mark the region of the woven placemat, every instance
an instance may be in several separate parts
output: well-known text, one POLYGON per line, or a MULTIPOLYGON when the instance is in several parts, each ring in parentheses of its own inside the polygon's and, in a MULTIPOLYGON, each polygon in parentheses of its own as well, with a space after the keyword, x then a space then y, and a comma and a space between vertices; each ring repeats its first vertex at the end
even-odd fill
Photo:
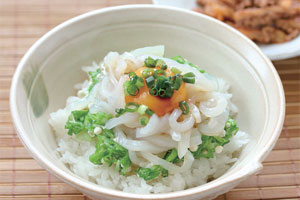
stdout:
MULTIPOLYGON (((71 200, 88 199, 76 190, 52 176, 37 164, 30 156, 24 148, 19 140, 13 127, 9 109, 9 93, 10 83, 17 64, 28 48, 40 37, 49 30, 60 23, 75 16, 91 10, 98 9, 104 7, 124 4, 145 3, 151 3, 150 0, 0 0, 0 200, 11 200, 12 199, 23 200, 36 199, 71 200)), ((286 117, 282 133, 274 149, 265 161, 263 170, 257 175, 250 178, 231 191, 217 198, 218 200, 225 199, 239 200, 243 199, 300 199, 300 142, 300 57, 292 59, 274 62, 277 69, 283 82, 286 96, 286 117)))

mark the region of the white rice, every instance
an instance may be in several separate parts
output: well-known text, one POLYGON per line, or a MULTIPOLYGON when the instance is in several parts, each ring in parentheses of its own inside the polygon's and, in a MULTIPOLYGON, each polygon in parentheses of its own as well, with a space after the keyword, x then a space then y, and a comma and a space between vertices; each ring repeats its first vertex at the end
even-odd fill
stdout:
POLYGON ((194 161, 191 170, 181 173, 177 173, 164 178, 157 178, 147 183, 143 178, 140 178, 136 175, 127 176, 127 177, 120 175, 113 167, 109 167, 105 165, 94 165, 89 160, 89 156, 95 152, 95 145, 89 142, 81 141, 74 138, 66 137, 58 138, 58 146, 57 150, 61 155, 61 161, 69 166, 72 171, 83 178, 105 187, 116 189, 128 192, 145 194, 152 193, 163 193, 181 190, 205 184, 210 178, 218 178, 226 172, 237 159, 238 153, 249 140, 247 134, 241 131, 239 131, 236 135, 232 137, 231 142, 225 145, 223 151, 219 154, 215 153, 215 157, 210 159, 201 158, 194 161))
MULTIPOLYGON (((64 127, 70 113, 74 110, 82 109, 88 107, 92 113, 102 111, 110 113, 114 113, 114 108, 121 108, 125 106, 122 85, 125 80, 124 73, 130 71, 134 71, 141 66, 141 60, 135 58, 139 52, 135 50, 132 54, 128 53, 121 55, 117 53, 109 53, 104 60, 104 64, 99 66, 95 63, 90 67, 84 67, 83 71, 94 71, 100 66, 104 71, 103 66, 110 69, 106 74, 102 74, 101 81, 96 85, 89 95, 87 89, 89 85, 87 81, 81 84, 76 84, 76 89, 80 89, 78 93, 78 97, 68 97, 66 108, 62 109, 50 114, 49 122, 55 132, 58 146, 57 151, 61 156, 60 160, 64 163, 76 174, 85 179, 102 186, 127 192, 146 194, 153 193, 163 193, 181 190, 201 185, 224 174, 238 158, 239 153, 249 140, 248 135, 239 130, 223 148, 219 147, 213 158, 209 159, 202 158, 194 160, 190 169, 179 173, 169 173, 168 177, 160 177, 147 182, 136 175, 122 176, 113 166, 109 168, 106 164, 100 165, 95 165, 89 161, 89 156, 95 152, 96 148, 94 142, 81 141, 74 136, 67 135, 67 131, 64 127)), ((206 121, 191 132, 187 133, 185 131, 188 125, 183 123, 177 123, 176 119, 172 121, 172 116, 176 115, 176 111, 170 115, 164 115, 167 124, 168 120, 171 126, 156 124, 150 129, 146 127, 144 129, 139 127, 139 124, 128 121, 123 131, 129 134, 128 139, 132 141, 132 136, 128 127, 136 127, 139 135, 144 138, 145 144, 159 136, 158 131, 162 130, 165 133, 170 133, 169 137, 165 136, 165 141, 171 140, 170 145, 178 143, 179 153, 185 155, 189 148, 201 143, 200 134, 198 131, 207 131, 207 134, 222 136, 224 124, 227 119, 229 114, 233 115, 237 112, 237 108, 230 100, 232 95, 228 93, 229 85, 222 79, 218 79, 210 77, 206 78, 200 73, 192 69, 193 72, 200 77, 195 84, 187 88, 190 94, 194 94, 198 91, 209 91, 199 99, 203 103, 194 106, 193 121, 195 117, 196 123, 200 121, 206 121), (206 108, 208 103, 200 99, 208 96, 214 96, 221 104, 216 106, 215 110, 206 108), (193 141, 190 141, 190 137, 193 137, 193 141), (171 129, 177 126, 176 130, 171 129), (180 139, 185 141, 180 143, 180 139)), ((200 97, 190 95, 191 103, 196 104, 200 97)), ((140 166, 151 166, 150 162, 140 162, 137 157, 140 166)), ((185 66, 179 69, 184 72, 192 67, 185 66)), ((157 48, 158 56, 160 55, 161 48, 157 48)), ((149 142, 150 146, 161 145, 149 142)), ((147 54, 148 49, 141 51, 147 54)), ((122 125, 115 126, 120 129, 122 125)), ((111 121, 112 127, 115 122, 111 121)), ((158 122, 165 119, 161 118, 158 122)), ((123 140, 120 136, 119 141, 123 140)))

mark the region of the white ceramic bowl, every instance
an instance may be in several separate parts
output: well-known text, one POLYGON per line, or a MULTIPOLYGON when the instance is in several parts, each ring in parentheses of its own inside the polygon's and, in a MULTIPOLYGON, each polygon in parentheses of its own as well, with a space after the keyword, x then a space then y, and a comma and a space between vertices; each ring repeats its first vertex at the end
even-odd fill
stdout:
MULTIPOLYGON (((259 45, 263 53, 268 56, 271 60, 278 60, 290 58, 295 57, 300 55, 300 34, 299 36, 290 41, 280 44, 273 44, 259 45)), ((197 7, 197 5, 196 0, 153 0, 153 4, 158 5, 162 5, 175 7, 182 8, 190 10, 197 7)))
POLYGON ((11 111, 14 123, 20 138, 24 145, 35 159, 46 169, 58 178, 76 188, 92 198, 100 199, 209 199, 226 192, 262 168, 261 162, 266 158, 278 138, 283 122, 285 108, 284 95, 281 82, 278 75, 271 62, 266 58, 255 44, 237 31, 218 21, 206 16, 181 9, 157 6, 143 5, 112 7, 94 11, 72 19, 54 28, 35 43, 20 61, 12 82, 10 101, 11 111), (214 75, 225 78, 232 85, 233 101, 239 108, 237 119, 240 129, 245 131, 251 135, 251 141, 242 152, 238 161, 221 177, 204 185, 182 191, 163 194, 156 194, 147 195, 133 194, 105 188, 87 181, 74 174, 59 160, 59 156, 55 153, 56 143, 48 123, 49 113, 63 107, 68 96, 76 94, 73 85, 87 78, 80 70, 81 66, 90 64, 94 60, 99 62, 108 51, 117 51, 121 52, 149 45, 165 44, 167 56, 181 55, 214 75))

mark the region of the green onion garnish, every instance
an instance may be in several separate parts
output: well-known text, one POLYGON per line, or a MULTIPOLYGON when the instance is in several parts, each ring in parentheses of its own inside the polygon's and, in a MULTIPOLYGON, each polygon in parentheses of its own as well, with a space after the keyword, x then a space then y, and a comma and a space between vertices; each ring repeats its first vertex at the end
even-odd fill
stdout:
POLYGON ((130 72, 128 75, 130 79, 134 78, 136 76, 135 72, 130 72))
POLYGON ((181 101, 179 104, 179 106, 183 114, 185 115, 189 113, 189 107, 186 101, 181 101))
POLYGON ((117 113, 116 117, 118 117, 125 113, 127 111, 125 109, 121 108, 117 109, 115 109, 116 114, 117 113))
POLYGON ((175 90, 178 90, 180 87, 182 83, 182 78, 178 77, 180 76, 175 76, 174 78, 174 82, 173 86, 175 90))
POLYGON ((89 92, 91 92, 91 91, 95 85, 99 82, 99 76, 101 72, 100 68, 99 68, 94 72, 92 71, 88 72, 90 79, 91 84, 90 85, 88 89, 89 92))
POLYGON ((147 125, 148 121, 149 123, 149 117, 144 115, 143 117, 142 115, 139 119, 140 124, 144 126, 147 125))
POLYGON ((149 93, 153 96, 158 96, 158 93, 157 88, 153 87, 155 88, 151 88, 149 91, 149 93))
POLYGON ((169 78, 162 81, 161 86, 164 88, 168 88, 172 86, 171 80, 171 76, 169 80, 169 78))
POLYGON ((139 89, 136 85, 130 84, 127 86, 127 93, 132 96, 136 96, 139 92, 139 89))
POLYGON ((176 74, 181 74, 182 72, 177 68, 173 67, 172 69, 171 67, 171 71, 176 74))
MULTIPOLYGON (((136 96, 139 92, 140 88, 144 87, 146 81, 146 84, 149 89, 149 93, 154 96, 158 96, 162 98, 171 98, 175 90, 179 90, 183 82, 188 83, 195 83, 195 74, 191 72, 181 75, 182 72, 178 69, 174 67, 170 69, 176 75, 167 77, 167 72, 165 71, 168 67, 162 59, 154 59, 148 56, 144 61, 145 66, 150 67, 142 71, 142 77, 137 76, 135 72, 130 72, 129 75, 130 81, 125 81, 124 86, 124 90, 126 95, 136 96), (160 67, 160 70, 151 69, 155 67, 160 67)), ((187 63, 187 61, 178 55, 177 57, 171 58, 178 62, 182 63, 187 63)))
POLYGON ((163 70, 156 70, 154 73, 154 77, 157 78, 159 76, 166 76, 166 72, 163 70))
POLYGON ((140 115, 144 115, 146 111, 148 108, 146 105, 140 105, 137 111, 140 115))
POLYGON ((164 65, 161 66, 162 71, 163 70, 165 70, 169 67, 168 66, 164 64, 164 65))
POLYGON ((161 88, 160 90, 159 88, 158 95, 158 96, 163 97, 165 97, 166 93, 166 90, 161 88))
POLYGON ((165 97, 170 98, 171 98, 174 92, 173 88, 167 88, 166 90, 165 97))
POLYGON ((200 68, 196 65, 192 64, 194 63, 189 62, 185 59, 180 56, 174 56, 176 57, 172 57, 171 59, 176 61, 181 64, 187 64, 199 71, 201 73, 205 73, 205 70, 204 70, 200 68))
POLYGON ((192 67, 198 70, 199 72, 204 73, 205 73, 205 70, 201 69, 196 65, 192 64, 194 63, 189 62, 188 64, 192 67))
POLYGON ((164 159, 169 162, 176 163, 181 161, 182 160, 178 158, 178 152, 176 148, 174 148, 172 149, 167 151, 163 158, 164 159))
POLYGON ((155 87, 158 89, 163 87, 163 82, 168 80, 167 77, 159 76, 157 77, 156 78, 156 82, 155 87))
POLYGON ((150 77, 146 78, 146 83, 148 87, 148 88, 152 88, 153 87, 155 83, 155 79, 154 76, 148 76, 150 77))
POLYGON ((135 96, 139 93, 139 89, 143 87, 144 85, 144 80, 143 78, 136 75, 136 73, 132 72, 131 71, 128 75, 130 79, 131 80, 125 81, 125 83, 123 85, 125 93, 125 95, 128 95, 135 96))
POLYGON ((146 68, 148 69, 143 70, 142 74, 143 78, 146 78, 153 75, 154 73, 154 69, 150 68, 146 68))
POLYGON ((130 86, 131 84, 131 82, 129 81, 125 81, 123 85, 124 90, 125 94, 125 95, 129 95, 129 93, 127 92, 129 84, 130 86))
POLYGON ((166 64, 165 63, 163 60, 159 59, 157 59, 156 62, 156 67, 161 67, 166 64))
POLYGON ((144 62, 145 66, 150 68, 154 68, 156 65, 156 60, 155 60, 149 56, 149 57, 146 58, 144 62))
POLYGON ((171 59, 176 61, 181 64, 183 64, 187 61, 185 59, 180 56, 174 56, 176 57, 172 57, 171 59))
POLYGON ((139 105, 133 102, 130 102, 126 104, 125 108, 121 108, 115 109, 116 114, 117 113, 115 117, 118 117, 122 115, 127 112, 136 112, 141 115, 144 116, 145 116, 145 114, 149 116, 152 116, 154 114, 154 110, 153 112, 152 110, 147 107, 149 106, 143 105, 145 104, 139 105))
POLYGON ((189 83, 194 84, 195 82, 195 78, 189 77, 183 77, 182 79, 185 83, 189 83))
POLYGON ((183 77, 195 77, 195 74, 193 72, 189 72, 185 74, 184 73, 183 77))
POLYGON ((142 88, 144 86, 144 82, 143 78, 139 77, 138 77, 135 84, 138 88, 142 88))
POLYGON ((237 126, 237 124, 235 120, 230 117, 225 124, 225 129, 229 129, 230 127, 237 126))
POLYGON ((138 104, 131 102, 130 102, 126 104, 125 109, 126 112, 136 112, 138 110, 139 106, 138 104))
POLYGON ((145 112, 147 115, 152 116, 154 113, 155 112, 150 109, 147 109, 145 112))
POLYGON ((193 72, 189 72, 189 73, 184 74, 182 78, 182 80, 186 83, 190 83, 194 84, 195 82, 195 74, 193 72))

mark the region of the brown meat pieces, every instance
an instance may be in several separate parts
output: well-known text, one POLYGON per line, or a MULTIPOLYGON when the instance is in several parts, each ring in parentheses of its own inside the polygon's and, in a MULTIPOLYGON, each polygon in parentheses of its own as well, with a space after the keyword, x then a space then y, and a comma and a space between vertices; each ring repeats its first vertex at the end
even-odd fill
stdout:
POLYGON ((251 39, 251 40, 258 41, 261 43, 281 43, 287 41, 288 41, 287 35, 282 31, 273 27, 269 26, 264 27, 261 29, 250 29, 243 27, 239 27, 232 24, 233 28, 234 27, 241 32, 251 39))
POLYGON ((200 0, 197 2, 201 2, 204 5, 202 10, 198 10, 198 11, 213 17, 222 21, 224 21, 232 18, 234 11, 235 10, 222 2, 217 0, 200 0))
POLYGON ((288 41, 298 36, 300 32, 300 0, 198 0, 199 7, 197 11, 214 17, 227 23, 239 30, 253 40, 260 43, 280 43, 288 41))

